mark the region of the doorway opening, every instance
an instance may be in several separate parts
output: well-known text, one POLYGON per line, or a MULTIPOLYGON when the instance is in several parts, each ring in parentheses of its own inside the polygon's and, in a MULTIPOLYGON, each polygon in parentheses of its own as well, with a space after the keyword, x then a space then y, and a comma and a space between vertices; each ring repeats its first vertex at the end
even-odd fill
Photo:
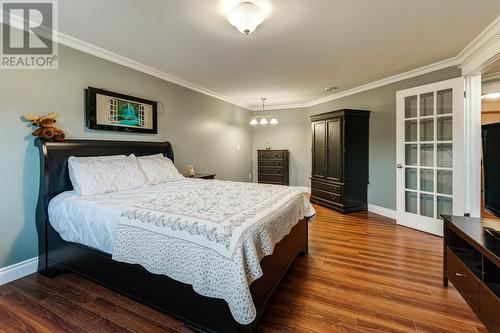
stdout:
MULTIPOLYGON (((483 70, 481 78, 481 126, 493 124, 500 124, 500 60, 497 60, 489 65, 483 70)), ((484 169, 483 150, 481 149, 481 209, 481 217, 486 218, 500 219, 496 217, 485 206, 485 176, 484 169)))

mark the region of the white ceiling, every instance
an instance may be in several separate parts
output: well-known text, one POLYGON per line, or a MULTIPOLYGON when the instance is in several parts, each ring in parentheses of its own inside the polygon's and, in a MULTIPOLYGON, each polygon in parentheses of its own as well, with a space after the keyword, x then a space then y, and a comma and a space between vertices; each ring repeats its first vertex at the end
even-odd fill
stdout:
POLYGON ((219 9, 220 0, 59 0, 59 30, 66 34, 144 64, 251 107, 260 106, 260 97, 268 97, 268 106, 303 103, 327 96, 324 87, 338 86, 340 91, 352 88, 455 56, 500 14, 500 0, 271 0, 273 12, 254 33, 246 37, 229 24, 219 9))

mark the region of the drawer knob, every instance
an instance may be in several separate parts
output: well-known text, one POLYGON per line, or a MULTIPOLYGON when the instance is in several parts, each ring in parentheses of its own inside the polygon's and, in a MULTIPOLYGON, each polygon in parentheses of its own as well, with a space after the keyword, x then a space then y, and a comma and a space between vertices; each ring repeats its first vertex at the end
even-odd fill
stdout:
POLYGON ((458 277, 466 277, 466 274, 460 273, 459 273, 454 274, 458 277))

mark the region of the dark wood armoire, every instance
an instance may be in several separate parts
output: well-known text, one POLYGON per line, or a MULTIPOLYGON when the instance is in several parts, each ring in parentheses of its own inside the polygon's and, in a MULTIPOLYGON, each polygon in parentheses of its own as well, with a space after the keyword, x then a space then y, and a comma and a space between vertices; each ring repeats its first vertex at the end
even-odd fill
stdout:
POLYGON ((341 212, 351 212, 367 209, 368 165, 369 143, 369 119, 370 111, 345 109, 312 116, 312 166, 311 189, 311 202, 321 204, 341 212))

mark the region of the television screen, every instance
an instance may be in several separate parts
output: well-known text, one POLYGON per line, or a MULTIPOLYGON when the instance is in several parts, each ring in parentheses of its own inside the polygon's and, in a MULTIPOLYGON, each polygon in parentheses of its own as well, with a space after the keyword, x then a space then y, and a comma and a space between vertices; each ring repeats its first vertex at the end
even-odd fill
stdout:
POLYGON ((485 209, 500 218, 500 123, 495 123, 482 126, 483 152, 484 180, 485 209))

